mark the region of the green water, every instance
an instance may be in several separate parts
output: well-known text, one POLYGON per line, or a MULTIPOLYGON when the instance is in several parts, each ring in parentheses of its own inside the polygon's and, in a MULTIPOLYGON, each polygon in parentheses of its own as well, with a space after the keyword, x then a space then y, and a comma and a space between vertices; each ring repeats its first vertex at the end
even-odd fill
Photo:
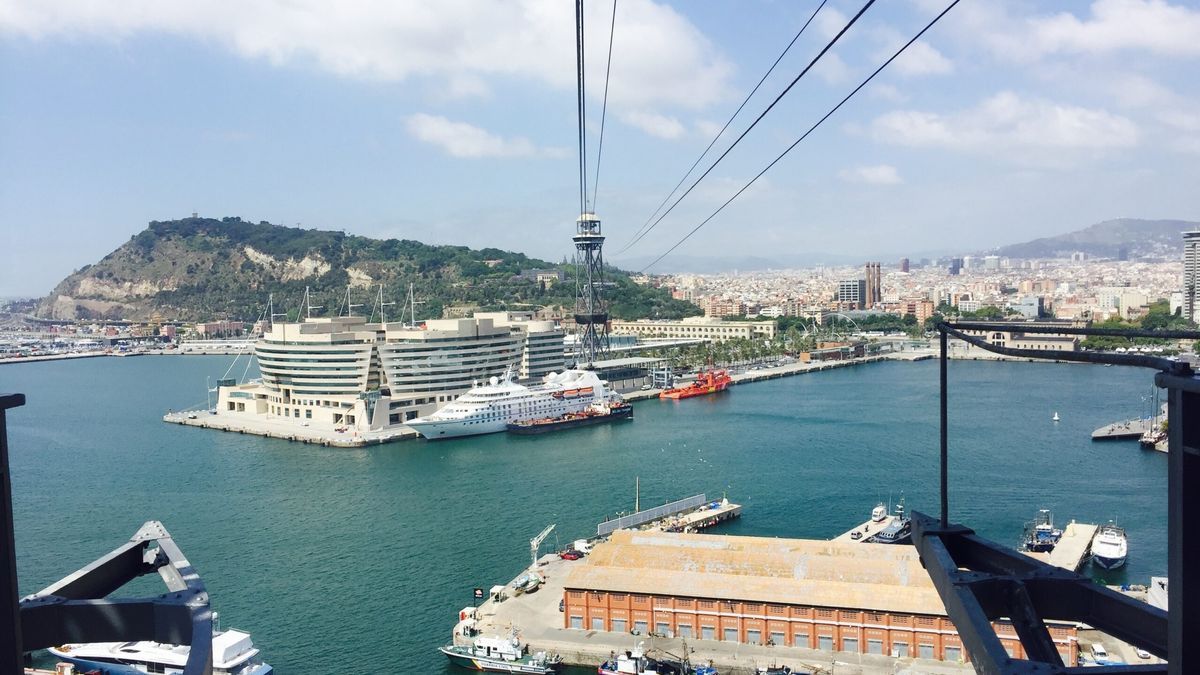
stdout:
MULTIPOLYGON (((745 504, 745 517, 722 528, 725 533, 828 539, 865 520, 875 503, 904 493, 910 509, 937 512, 937 362, 872 364, 736 387, 722 395, 685 401, 637 403, 634 421, 530 437, 491 436, 429 443, 420 440, 352 451, 164 424, 162 412, 204 402, 204 378, 222 376, 230 357, 146 356, 0 366, 0 390, 26 393, 28 405, 8 412, 21 594, 33 592, 121 543, 149 518, 163 521, 204 578, 224 626, 247 629, 279 673, 390 672, 407 673, 454 672, 435 648, 447 640, 459 608, 471 604, 471 588, 508 582, 528 561, 528 540, 551 522, 558 524, 545 550, 593 532, 597 521, 633 505, 634 476, 640 476, 643 507, 704 491, 745 504)), ((955 362, 951 364, 951 515, 984 535, 1012 545, 1039 507, 1053 508, 1058 522, 1118 520, 1127 527, 1131 553, 1125 569, 1104 573, 1110 582, 1143 583, 1166 572, 1166 457, 1128 442, 1091 443, 1091 429, 1146 412, 1152 372, 1137 369, 1048 364, 955 362)), ((158 593, 162 586, 155 576, 132 587, 139 593, 158 593)))

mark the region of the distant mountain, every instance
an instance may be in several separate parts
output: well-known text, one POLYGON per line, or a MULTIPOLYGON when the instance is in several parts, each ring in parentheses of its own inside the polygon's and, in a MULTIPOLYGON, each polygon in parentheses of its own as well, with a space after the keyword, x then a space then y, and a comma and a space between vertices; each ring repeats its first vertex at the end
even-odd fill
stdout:
POLYGON ((1101 222, 1076 231, 1053 237, 1042 238, 1023 243, 1010 245, 996 249, 994 253, 1003 257, 1030 259, 1037 258, 1067 258, 1074 252, 1083 252, 1094 257, 1117 258, 1121 250, 1125 248, 1129 259, 1154 258, 1178 259, 1182 254, 1182 232, 1200 227, 1198 222, 1178 220, 1148 220, 1124 218, 1101 222))
MULTIPOLYGON (((421 317, 440 317, 448 304, 491 309, 529 309, 541 306, 574 306, 573 269, 493 247, 475 251, 463 246, 434 246, 411 240, 379 240, 332 231, 309 230, 232 219, 191 218, 153 223, 103 259, 71 274, 38 304, 38 317, 57 319, 94 318, 145 320, 157 315, 167 320, 254 319, 264 311, 269 295, 274 294, 275 310, 297 316, 304 291, 310 289, 312 305, 324 307, 323 315, 337 314, 350 287, 353 302, 369 313, 382 283, 386 302, 405 298, 409 282, 414 283, 421 317), (566 282, 546 284, 520 272, 532 269, 562 269, 566 282)), ((610 286, 610 313, 616 318, 632 319, 653 316, 674 318, 701 313, 694 305, 672 299, 665 290, 634 284, 625 273, 612 268, 605 276, 610 286)), ((397 307, 387 313, 398 317, 397 307)))

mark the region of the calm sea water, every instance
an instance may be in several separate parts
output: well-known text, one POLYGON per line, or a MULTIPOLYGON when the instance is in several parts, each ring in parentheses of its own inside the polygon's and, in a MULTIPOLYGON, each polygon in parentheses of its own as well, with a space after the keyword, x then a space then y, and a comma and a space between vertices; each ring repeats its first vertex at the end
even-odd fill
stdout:
MULTIPOLYGON (((528 540, 549 523, 558 523, 546 550, 594 532, 595 522, 633 506, 635 475, 641 478, 643 507, 700 492, 745 504, 744 518, 724 527, 726 534, 829 538, 865 520, 876 502, 905 496, 909 508, 937 512, 937 362, 873 364, 737 387, 719 396, 681 402, 639 402, 632 422, 532 437, 491 436, 434 443, 415 441, 350 451, 164 424, 159 418, 166 411, 203 403, 205 377, 221 377, 229 357, 145 357, 1 366, 0 390, 26 393, 28 404, 8 414, 21 594, 31 593, 117 546, 149 518, 163 521, 204 578, 225 627, 247 628, 280 673, 387 672, 453 672, 434 648, 447 640, 458 609, 471 603, 471 588, 508 582, 528 561, 528 540)), ((1153 382, 1149 370, 1072 365, 954 361, 951 366, 951 518, 1003 543, 1014 544, 1039 507, 1053 508, 1057 521, 1118 519, 1128 530, 1131 554, 1124 570, 1102 573, 1109 582, 1143 583, 1166 572, 1166 457, 1128 442, 1092 443, 1088 436, 1096 426, 1146 413, 1153 382)), ((156 576, 131 587, 137 593, 161 592, 156 576)))

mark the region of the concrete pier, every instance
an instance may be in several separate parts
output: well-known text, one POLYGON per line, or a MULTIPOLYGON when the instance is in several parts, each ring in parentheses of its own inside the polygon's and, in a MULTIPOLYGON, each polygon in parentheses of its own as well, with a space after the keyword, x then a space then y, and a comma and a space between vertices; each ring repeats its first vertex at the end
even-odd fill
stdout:
POLYGON ((1113 423, 1099 428, 1093 431, 1091 436, 1092 440, 1140 439, 1143 434, 1154 426, 1154 418, 1146 418, 1113 423))
POLYGON ((338 432, 334 430, 298 425, 294 421, 281 419, 277 421, 267 420, 238 419, 211 413, 206 410, 171 412, 163 416, 163 421, 188 426, 247 434, 251 434, 286 440, 332 447, 354 448, 419 437, 416 431, 406 428, 361 432, 357 431, 338 432))
POLYGON ((1078 571, 1087 560, 1090 553, 1090 546, 1098 528, 1095 524, 1078 523, 1072 520, 1064 529, 1062 537, 1051 552, 1025 552, 1026 555, 1055 566, 1072 571, 1078 571))
POLYGON ((877 534, 888 526, 896 519, 895 515, 889 514, 881 521, 869 520, 858 526, 834 538, 832 541, 843 543, 862 543, 867 541, 871 537, 877 534), (856 532, 859 536, 856 538, 853 536, 856 532))

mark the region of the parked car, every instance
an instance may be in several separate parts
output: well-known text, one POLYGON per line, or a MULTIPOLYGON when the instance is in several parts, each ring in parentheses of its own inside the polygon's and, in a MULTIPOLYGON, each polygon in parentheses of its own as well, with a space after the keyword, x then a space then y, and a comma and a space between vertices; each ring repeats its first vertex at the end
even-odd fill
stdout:
POLYGON ((582 558, 582 553, 576 550, 572 549, 568 549, 559 553, 559 557, 565 560, 577 560, 582 558))
POLYGON ((1148 659, 1152 656, 1149 652, 1141 648, 1136 648, 1136 654, 1139 658, 1144 659, 1148 659))
POLYGON ((1108 658, 1108 654, 1105 648, 1102 644, 1096 642, 1092 644, 1091 649, 1093 657, 1098 660, 1103 660, 1108 658))

